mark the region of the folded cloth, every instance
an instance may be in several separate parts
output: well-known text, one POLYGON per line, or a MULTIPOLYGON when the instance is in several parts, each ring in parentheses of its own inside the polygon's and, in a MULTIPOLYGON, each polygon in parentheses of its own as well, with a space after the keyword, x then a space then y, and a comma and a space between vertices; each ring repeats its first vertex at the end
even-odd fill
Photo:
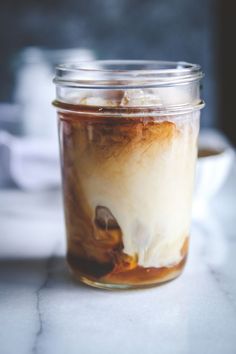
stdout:
POLYGON ((33 138, 23 138, 15 137, 3 131, 0 131, 0 186, 2 187, 14 184, 21 189, 30 190, 34 190, 49 189, 57 187, 60 185, 59 150, 57 141, 53 140, 45 140, 33 138))

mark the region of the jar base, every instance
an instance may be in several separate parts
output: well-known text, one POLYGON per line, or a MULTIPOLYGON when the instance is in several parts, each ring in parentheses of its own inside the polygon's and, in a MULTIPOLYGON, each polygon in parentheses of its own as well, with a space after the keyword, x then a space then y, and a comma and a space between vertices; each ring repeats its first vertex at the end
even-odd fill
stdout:
POLYGON ((119 290, 124 290, 141 289, 150 288, 162 285, 166 283, 175 279, 181 275, 184 267, 184 264, 181 269, 175 270, 167 275, 167 276, 160 278, 153 282, 141 283, 134 284, 118 283, 110 283, 102 281, 91 279, 83 275, 81 275, 75 274, 71 268, 70 269, 75 280, 84 284, 92 287, 101 289, 114 291, 119 290))

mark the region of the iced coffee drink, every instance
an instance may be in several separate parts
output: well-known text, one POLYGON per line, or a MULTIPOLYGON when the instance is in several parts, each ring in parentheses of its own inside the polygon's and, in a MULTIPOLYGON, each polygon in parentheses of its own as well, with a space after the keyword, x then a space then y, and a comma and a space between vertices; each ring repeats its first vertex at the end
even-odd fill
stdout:
POLYGON ((94 286, 108 288, 130 288, 150 286, 172 279, 181 273, 187 257, 191 216, 191 205, 197 148, 200 109, 203 105, 199 98, 198 82, 202 75, 198 66, 183 63, 137 62, 124 62, 101 62, 89 63, 87 68, 83 69, 79 66, 61 67, 57 70, 64 70, 60 77, 55 80, 59 88, 56 104, 58 112, 65 214, 67 237, 67 260, 70 268, 77 279, 94 286), (66 71, 70 71, 70 75, 65 77, 66 71))

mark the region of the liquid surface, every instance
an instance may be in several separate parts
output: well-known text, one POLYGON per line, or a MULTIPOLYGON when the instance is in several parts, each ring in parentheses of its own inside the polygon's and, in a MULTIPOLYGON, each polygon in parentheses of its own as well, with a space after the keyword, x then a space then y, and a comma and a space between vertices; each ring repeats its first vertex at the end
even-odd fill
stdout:
POLYGON ((198 157, 201 158, 213 156, 221 154, 223 151, 212 149, 204 149, 202 148, 198 150, 198 157))

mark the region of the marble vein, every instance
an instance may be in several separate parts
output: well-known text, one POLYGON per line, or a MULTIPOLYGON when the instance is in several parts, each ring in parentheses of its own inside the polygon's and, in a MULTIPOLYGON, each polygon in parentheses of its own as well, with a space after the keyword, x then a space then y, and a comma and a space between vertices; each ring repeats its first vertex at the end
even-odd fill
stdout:
POLYGON ((43 295, 43 290, 44 292, 47 288, 50 281, 51 275, 51 269, 53 264, 54 258, 54 252, 48 259, 45 266, 45 277, 43 281, 39 287, 36 291, 36 313, 38 320, 38 329, 35 335, 34 341, 32 349, 32 354, 39 354, 40 350, 39 349, 41 337, 43 336, 45 321, 43 317, 43 312, 41 306, 42 299, 43 295))
POLYGON ((226 290, 222 283, 222 275, 208 263, 207 262, 207 266, 210 273, 212 277, 217 285, 219 290, 220 290, 224 297, 228 302, 235 314, 236 316, 236 309, 235 298, 233 295, 230 291, 226 290))
MULTIPOLYGON (((201 257, 203 258, 208 271, 211 277, 215 282, 219 290, 229 304, 231 308, 234 312, 236 315, 236 308, 235 297, 232 293, 231 291, 228 291, 222 282, 225 279, 224 274, 220 274, 222 273, 216 269, 217 265, 216 263, 214 266, 214 261, 212 261, 210 256, 208 254, 206 246, 208 244, 205 242, 203 242, 203 248, 201 253, 201 257)), ((214 230, 207 225, 207 221, 202 221, 202 222, 195 225, 200 232, 201 235, 203 235, 208 238, 208 243, 210 238, 215 236, 214 230)), ((227 256, 225 250, 220 249, 218 252, 223 252, 224 254, 223 258, 227 256)), ((214 222, 218 226, 217 229, 220 229, 220 225, 215 219, 214 222)), ((219 243, 219 239, 215 239, 215 243, 219 243)), ((223 246, 220 242, 220 245, 216 247, 218 248, 223 246)), ((224 240, 223 240, 225 244, 229 243, 224 240)), ((210 215, 209 218, 210 220, 210 215)), ((219 263, 218 266, 219 268, 219 263)))
POLYGON ((32 354, 38 354, 38 347, 41 335, 42 335, 43 331, 43 315, 41 309, 41 300, 42 292, 47 286, 49 279, 49 267, 51 259, 50 257, 49 259, 46 266, 46 276, 44 280, 40 286, 36 291, 36 314, 38 318, 38 329, 35 335, 35 337, 32 350, 32 354))

